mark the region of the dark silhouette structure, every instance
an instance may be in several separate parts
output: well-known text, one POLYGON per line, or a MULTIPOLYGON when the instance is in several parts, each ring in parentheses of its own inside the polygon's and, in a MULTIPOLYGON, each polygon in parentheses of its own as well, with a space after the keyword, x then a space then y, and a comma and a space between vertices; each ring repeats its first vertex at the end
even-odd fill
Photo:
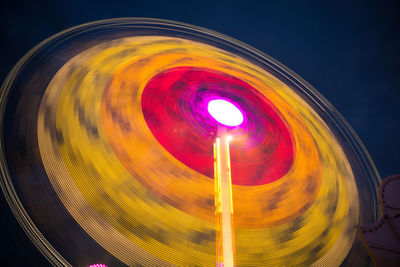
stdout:
POLYGON ((383 266, 389 267, 392 266, 400 266, 400 175, 393 175, 383 180, 380 186, 379 197, 382 210, 382 214, 376 222, 370 225, 359 227, 359 232, 367 247, 371 257, 378 267, 383 266))

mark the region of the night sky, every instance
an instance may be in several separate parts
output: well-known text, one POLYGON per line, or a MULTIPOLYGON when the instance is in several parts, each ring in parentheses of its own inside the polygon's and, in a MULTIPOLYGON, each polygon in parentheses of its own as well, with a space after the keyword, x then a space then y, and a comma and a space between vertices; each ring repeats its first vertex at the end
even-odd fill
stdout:
MULTIPOLYGON (((264 52, 288 67, 312 85, 334 105, 357 133, 370 154, 382 178, 392 174, 400 173, 400 51, 400 1, 322 1, 148 1, 114 1, 67 1, 2 1, 0 8, 0 42, 1 50, 0 81, 4 79, 13 66, 21 57, 42 40, 60 31, 79 24, 101 19, 121 17, 145 17, 175 20, 207 28, 230 36, 248 44, 264 52)), ((2 266, 18 266, 29 263, 33 266, 45 266, 46 261, 29 241, 13 217, 3 197, 1 197, 1 212, 0 227, 2 228, 0 257, 2 266)))

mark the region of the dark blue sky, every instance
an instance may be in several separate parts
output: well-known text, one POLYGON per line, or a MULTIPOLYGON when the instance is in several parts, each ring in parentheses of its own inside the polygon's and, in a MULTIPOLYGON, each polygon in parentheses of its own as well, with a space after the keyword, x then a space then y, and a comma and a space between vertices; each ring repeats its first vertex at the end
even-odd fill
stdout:
MULTIPOLYGON (((271 56, 291 69, 312 85, 336 107, 360 137, 373 159, 382 178, 391 174, 400 173, 400 27, 400 1, 216 1, 82 1, 48 1, 2 1, 0 8, 0 43, 1 49, 0 80, 4 79, 10 69, 28 50, 44 39, 60 31, 75 25, 95 20, 117 17, 148 17, 175 20, 200 26, 223 33, 253 46, 271 56)), ((23 235, 16 230, 5 237, 10 242, 37 260, 36 255, 20 241, 23 235)), ((11 218, 1 220, 1 228, 15 221, 11 218)), ((10 253, 15 256, 22 255, 11 250, 2 253, 10 253)), ((7 209, 2 197, 2 212, 7 209)))

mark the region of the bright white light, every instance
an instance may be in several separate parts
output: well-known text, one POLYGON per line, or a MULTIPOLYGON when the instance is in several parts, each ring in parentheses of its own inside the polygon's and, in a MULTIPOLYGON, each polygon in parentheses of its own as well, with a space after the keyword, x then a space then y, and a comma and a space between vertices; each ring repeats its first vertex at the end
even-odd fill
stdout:
POLYGON ((240 125, 243 121, 244 120, 242 112, 233 104, 225 100, 221 99, 215 99, 217 100, 213 100, 209 101, 208 106, 208 112, 210 113, 212 117, 220 123, 227 126, 236 126, 240 125))

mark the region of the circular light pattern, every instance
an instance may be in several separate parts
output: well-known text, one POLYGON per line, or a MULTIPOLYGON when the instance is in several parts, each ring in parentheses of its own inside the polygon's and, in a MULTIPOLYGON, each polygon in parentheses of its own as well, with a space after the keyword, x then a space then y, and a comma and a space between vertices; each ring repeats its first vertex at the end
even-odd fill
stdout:
POLYGON ((213 144, 221 128, 232 138, 230 149, 236 254, 237 266, 278 266, 360 264, 370 261, 356 234, 355 226, 373 221, 378 213, 375 189, 379 179, 367 154, 351 130, 332 107, 306 83, 274 61, 256 50, 225 37, 193 26, 163 21, 134 19, 123 19, 98 22, 73 28, 50 39, 34 50, 12 72, 4 86, 6 98, 2 98, 4 131, 2 170, 4 192, 23 227, 53 263, 87 266, 92 262, 101 261, 109 265, 184 266, 213 266, 216 260, 213 144))
POLYGON ((211 100, 208 102, 207 109, 213 118, 223 125, 228 126, 239 126, 243 121, 243 116, 241 112, 235 105, 228 101, 223 99, 214 99, 216 100, 211 100))
MULTIPOLYGON (((200 67, 194 67, 182 66, 171 68, 154 76, 146 85, 141 96, 141 104, 145 121, 150 130, 159 143, 171 154, 182 163, 213 179, 214 171, 214 158, 212 150, 213 144, 220 125, 208 114, 207 105, 209 101, 218 98, 231 99, 243 107, 242 113, 246 115, 246 120, 238 127, 226 130, 236 138, 231 148, 232 183, 243 185, 261 185, 275 181, 287 173, 293 163, 294 150, 292 134, 280 112, 270 100, 260 95, 254 87, 235 76, 241 75, 234 72, 230 74, 229 65, 221 65, 223 72, 206 68, 217 62, 197 57, 189 63, 200 62, 206 66, 200 67), (190 106, 179 104, 190 102, 190 106)), ((117 75, 110 86, 110 91, 114 95, 122 94, 121 85, 117 75)), ((133 75, 131 68, 122 69, 123 75, 133 75)), ((125 100, 116 98, 110 101, 117 103, 125 100)), ((310 141, 306 132, 304 138, 305 142, 310 141)), ((114 109, 120 109, 119 103, 114 109)), ((175 60, 181 60, 179 55, 175 60)), ((295 127, 299 124, 294 123, 295 127)))

